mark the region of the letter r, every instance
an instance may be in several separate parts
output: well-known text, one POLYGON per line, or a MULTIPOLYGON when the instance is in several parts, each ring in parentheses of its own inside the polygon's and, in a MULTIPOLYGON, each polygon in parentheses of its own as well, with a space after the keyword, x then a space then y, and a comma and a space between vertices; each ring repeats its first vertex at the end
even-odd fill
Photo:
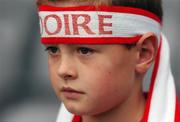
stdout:
POLYGON ((75 35, 79 35, 79 28, 77 27, 82 27, 86 32, 88 34, 96 34, 93 32, 92 31, 88 26, 87 24, 89 23, 91 19, 89 15, 83 14, 76 14, 78 15, 73 14, 72 16, 73 24, 73 28, 74 32, 72 33, 75 35), (84 18, 84 22, 80 23, 78 23, 78 19, 79 17, 83 17, 84 18))

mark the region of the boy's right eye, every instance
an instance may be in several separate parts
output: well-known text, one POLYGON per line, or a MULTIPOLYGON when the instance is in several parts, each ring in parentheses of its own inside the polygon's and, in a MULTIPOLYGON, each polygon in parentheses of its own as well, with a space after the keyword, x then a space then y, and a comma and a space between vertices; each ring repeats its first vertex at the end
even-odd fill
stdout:
POLYGON ((86 47, 79 47, 77 50, 79 54, 88 56, 89 55, 93 53, 95 51, 93 49, 86 47))
POLYGON ((47 51, 49 55, 56 56, 54 55, 59 55, 59 49, 56 47, 54 46, 50 46, 46 48, 45 51, 47 51))

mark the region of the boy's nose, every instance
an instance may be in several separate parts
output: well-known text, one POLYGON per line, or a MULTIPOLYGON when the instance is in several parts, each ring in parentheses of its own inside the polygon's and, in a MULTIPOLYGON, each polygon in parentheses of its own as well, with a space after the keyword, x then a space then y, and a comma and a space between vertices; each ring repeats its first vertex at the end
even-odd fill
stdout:
POLYGON ((64 60, 63 58, 59 64, 58 69, 58 74, 61 78, 62 79, 66 81, 69 80, 73 80, 77 78, 77 71, 76 70, 74 61, 70 58, 64 58, 64 60))

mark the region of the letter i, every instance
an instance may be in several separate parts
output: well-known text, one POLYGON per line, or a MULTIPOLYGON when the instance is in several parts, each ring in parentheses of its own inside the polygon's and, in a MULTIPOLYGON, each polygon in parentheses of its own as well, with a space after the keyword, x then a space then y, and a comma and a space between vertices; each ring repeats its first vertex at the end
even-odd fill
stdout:
POLYGON ((65 31, 65 35, 71 35, 70 31, 69 22, 69 17, 66 13, 64 16, 65 31))

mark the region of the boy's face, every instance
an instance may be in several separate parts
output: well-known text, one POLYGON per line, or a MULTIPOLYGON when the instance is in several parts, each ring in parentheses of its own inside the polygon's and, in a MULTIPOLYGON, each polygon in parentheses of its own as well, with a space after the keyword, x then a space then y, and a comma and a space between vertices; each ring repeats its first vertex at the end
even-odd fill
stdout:
POLYGON ((72 45, 58 44, 56 45, 46 45, 49 55, 49 72, 53 87, 57 95, 62 101, 70 112, 77 114, 86 114, 93 115, 104 112, 118 106, 129 98, 137 86, 135 75, 135 70, 137 54, 136 48, 128 49, 124 46, 120 45, 72 45))

